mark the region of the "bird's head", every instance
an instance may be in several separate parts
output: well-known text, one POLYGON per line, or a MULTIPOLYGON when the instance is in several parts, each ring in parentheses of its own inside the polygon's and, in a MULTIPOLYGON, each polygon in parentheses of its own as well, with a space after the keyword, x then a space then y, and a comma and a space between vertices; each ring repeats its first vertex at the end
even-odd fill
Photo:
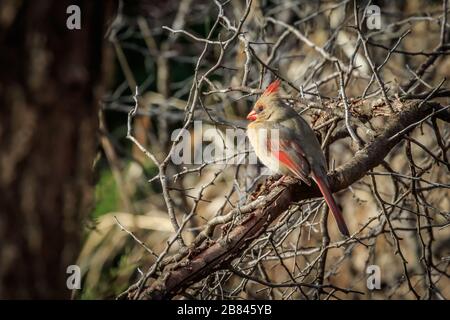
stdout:
POLYGON ((269 84, 261 96, 256 102, 250 113, 247 115, 247 119, 251 121, 258 121, 267 120, 277 113, 279 108, 280 102, 279 93, 278 93, 281 80, 276 80, 270 84, 269 84))

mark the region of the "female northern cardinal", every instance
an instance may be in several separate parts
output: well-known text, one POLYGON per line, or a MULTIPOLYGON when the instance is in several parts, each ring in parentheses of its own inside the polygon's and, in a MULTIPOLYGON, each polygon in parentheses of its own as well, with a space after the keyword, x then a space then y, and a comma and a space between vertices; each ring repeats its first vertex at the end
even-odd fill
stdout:
POLYGON ((270 169, 276 173, 292 176, 302 180, 309 186, 311 185, 309 178, 310 174, 318 186, 335 219, 341 233, 349 237, 349 232, 340 210, 337 205, 330 190, 327 175, 327 166, 324 154, 314 132, 305 120, 290 107, 282 103, 278 94, 280 80, 276 80, 268 86, 246 118, 252 122, 248 125, 247 134, 258 158, 270 169))

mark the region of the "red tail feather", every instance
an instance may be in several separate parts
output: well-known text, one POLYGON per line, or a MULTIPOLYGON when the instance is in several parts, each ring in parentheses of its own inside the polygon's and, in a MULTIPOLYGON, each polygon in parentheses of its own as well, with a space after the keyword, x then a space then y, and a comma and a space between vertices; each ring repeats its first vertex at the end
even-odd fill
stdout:
POLYGON ((348 237, 350 236, 350 234, 344 219, 341 212, 334 199, 329 189, 328 184, 323 178, 319 176, 312 172, 312 176, 314 180, 317 184, 327 204, 333 215, 339 229, 342 234, 348 237))

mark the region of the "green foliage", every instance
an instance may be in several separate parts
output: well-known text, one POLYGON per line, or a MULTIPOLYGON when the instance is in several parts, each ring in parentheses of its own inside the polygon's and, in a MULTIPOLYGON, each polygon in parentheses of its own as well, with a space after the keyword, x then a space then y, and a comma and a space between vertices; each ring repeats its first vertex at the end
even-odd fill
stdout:
POLYGON ((88 286, 87 289, 84 285, 81 287, 85 288, 81 291, 79 299, 84 300, 109 299, 114 299, 121 293, 127 289, 129 285, 130 279, 136 271, 137 265, 129 260, 130 249, 126 248, 123 254, 117 256, 111 261, 112 265, 108 266, 108 268, 102 272, 98 283, 94 286, 88 286))
POLYGON ((92 218, 97 218, 106 213, 117 210, 119 202, 119 197, 116 183, 113 176, 111 171, 108 169, 103 169, 100 174, 100 178, 96 186, 95 191, 95 206, 94 210, 92 214, 92 218))

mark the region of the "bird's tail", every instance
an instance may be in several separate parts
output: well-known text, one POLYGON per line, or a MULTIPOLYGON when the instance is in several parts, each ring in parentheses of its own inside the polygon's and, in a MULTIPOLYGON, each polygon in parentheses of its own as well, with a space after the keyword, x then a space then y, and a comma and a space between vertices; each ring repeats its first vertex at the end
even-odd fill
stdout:
POLYGON ((333 215, 338 227, 340 231, 343 235, 348 237, 350 236, 349 231, 346 224, 341 212, 334 199, 329 188, 327 180, 320 175, 318 175, 312 172, 312 177, 318 186, 327 204, 333 215))

